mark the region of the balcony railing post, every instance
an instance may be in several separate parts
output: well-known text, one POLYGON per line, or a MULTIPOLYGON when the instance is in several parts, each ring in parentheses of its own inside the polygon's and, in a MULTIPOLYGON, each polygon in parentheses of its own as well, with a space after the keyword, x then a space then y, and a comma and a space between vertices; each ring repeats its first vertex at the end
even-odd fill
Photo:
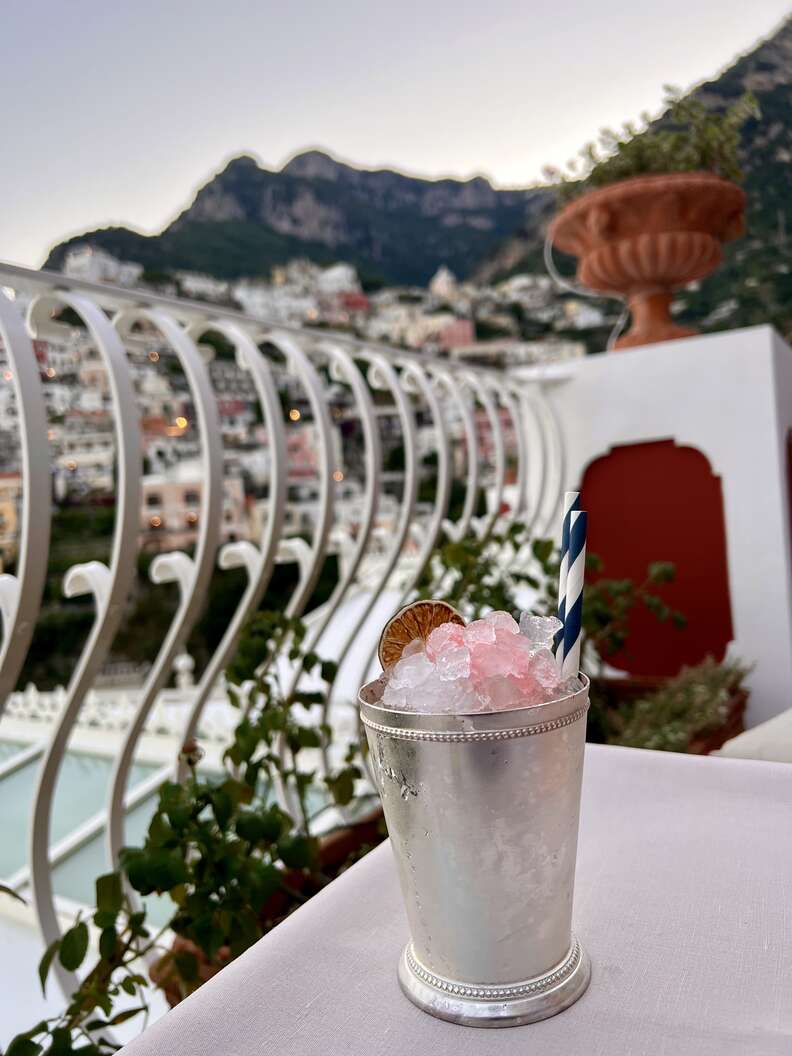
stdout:
POLYGON ((184 372, 195 408, 201 451, 202 492, 197 540, 194 557, 178 551, 156 556, 149 572, 154 583, 177 582, 179 589, 179 605, 145 682, 136 713, 128 729, 113 769, 108 804, 108 825, 107 834, 111 860, 115 866, 123 841, 124 815, 123 810, 128 774, 139 737, 150 709, 171 674, 174 660, 183 647, 190 632, 204 607, 219 542, 223 500, 222 444, 218 413, 206 366, 194 342, 178 322, 161 310, 133 309, 119 313, 114 322, 121 337, 128 338, 136 325, 143 323, 154 328, 173 350, 184 372))
POLYGON ((0 717, 8 695, 14 688, 28 652, 43 593, 49 551, 50 515, 49 443, 47 437, 47 422, 38 364, 17 307, 0 291, 0 333, 6 353, 18 410, 22 471, 22 493, 17 568, 15 574, 3 573, 0 577, 0 610, 3 636, 0 648, 0 717))
MULTIPOLYGON (((64 707, 54 727, 42 762, 34 800, 30 845, 31 881, 35 906, 44 942, 48 945, 61 934, 56 912, 49 854, 52 800, 61 764, 71 731, 84 699, 112 644, 131 590, 135 570, 140 501, 141 441, 135 397, 125 351, 117 333, 100 309, 82 295, 62 292, 41 297, 32 302, 29 313, 29 325, 34 333, 51 318, 54 309, 70 307, 86 324, 107 370, 114 413, 117 468, 116 511, 110 567, 96 561, 73 567, 65 574, 64 587, 67 594, 92 593, 96 606, 96 618, 71 678, 64 707)), ((54 968, 65 995, 73 992, 76 977, 56 961, 54 968)))

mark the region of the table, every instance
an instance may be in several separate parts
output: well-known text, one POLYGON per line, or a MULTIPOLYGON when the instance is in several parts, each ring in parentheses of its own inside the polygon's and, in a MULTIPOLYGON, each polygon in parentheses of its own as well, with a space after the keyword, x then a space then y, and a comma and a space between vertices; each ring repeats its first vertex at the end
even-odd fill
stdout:
POLYGON ((127 1056, 292 1056, 512 1056, 788 1056, 792 1051, 792 766, 774 763, 677 755, 589 745, 586 755, 574 927, 591 955, 594 973, 589 990, 575 1006, 543 1023, 499 1030, 462 1027, 433 1019, 412 1006, 397 988, 396 963, 407 932, 390 846, 379 847, 127 1047, 127 1056))
POLYGON ((791 763, 792 759, 792 709, 788 709, 730 739, 716 754, 732 758, 741 758, 791 763))

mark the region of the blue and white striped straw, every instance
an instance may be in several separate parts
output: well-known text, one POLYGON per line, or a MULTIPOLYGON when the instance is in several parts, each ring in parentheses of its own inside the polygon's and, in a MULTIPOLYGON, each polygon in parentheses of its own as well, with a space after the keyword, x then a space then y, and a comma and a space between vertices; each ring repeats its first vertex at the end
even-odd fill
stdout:
MULTIPOLYGON (((579 492, 573 491, 567 491, 564 495, 559 579, 558 602, 558 618, 563 625, 565 621, 567 574, 568 576, 568 559, 571 519, 572 513, 579 509, 579 492)), ((556 636, 556 656, 560 665, 564 657, 563 627, 556 636)))
POLYGON ((563 657, 561 667, 562 678, 567 678, 579 675, 582 638, 581 629, 586 550, 587 516, 586 512, 572 511, 568 556, 568 570, 565 597, 565 616, 563 632, 563 657))

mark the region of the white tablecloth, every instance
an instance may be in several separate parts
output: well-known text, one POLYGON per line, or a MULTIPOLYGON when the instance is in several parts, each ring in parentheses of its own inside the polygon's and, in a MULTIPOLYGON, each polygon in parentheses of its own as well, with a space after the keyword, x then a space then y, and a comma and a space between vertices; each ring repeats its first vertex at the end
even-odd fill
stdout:
POLYGON ((468 1028, 437 1021, 413 1007, 399 991, 395 967, 407 930, 389 844, 376 850, 124 1050, 130 1056, 248 1056, 261 1053, 301 1056, 511 1056, 788 1056, 792 1051, 792 767, 783 764, 665 754, 594 746, 587 749, 575 908, 575 929, 591 955, 594 973, 589 990, 574 1007, 543 1023, 499 1030, 468 1028))

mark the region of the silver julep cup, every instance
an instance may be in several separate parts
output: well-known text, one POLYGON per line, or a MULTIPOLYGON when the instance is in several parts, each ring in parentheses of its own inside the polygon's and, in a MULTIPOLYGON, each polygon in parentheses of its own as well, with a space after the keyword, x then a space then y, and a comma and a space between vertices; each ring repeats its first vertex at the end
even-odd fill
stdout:
POLYGON ((509 1026, 541 1020, 562 1011, 582 995, 590 980, 590 962, 571 930, 571 922, 589 682, 578 693, 541 705, 485 714, 457 715, 423 714, 389 711, 378 705, 384 685, 382 678, 361 688, 358 700, 398 871, 412 937, 401 955, 398 972, 402 990, 418 1007, 439 1018, 472 1026, 509 1026))

